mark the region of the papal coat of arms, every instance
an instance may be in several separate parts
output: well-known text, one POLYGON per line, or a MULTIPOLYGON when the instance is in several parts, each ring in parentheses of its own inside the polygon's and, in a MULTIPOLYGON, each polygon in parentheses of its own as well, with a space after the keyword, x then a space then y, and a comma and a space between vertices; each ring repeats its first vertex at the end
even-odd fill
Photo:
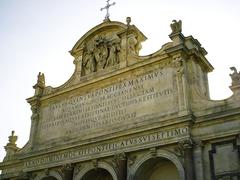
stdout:
POLYGON ((111 38, 106 36, 96 36, 93 40, 86 45, 85 48, 83 55, 83 74, 86 75, 92 73, 110 66, 113 66, 119 63, 120 44, 121 39, 116 36, 113 37, 115 38, 111 38))

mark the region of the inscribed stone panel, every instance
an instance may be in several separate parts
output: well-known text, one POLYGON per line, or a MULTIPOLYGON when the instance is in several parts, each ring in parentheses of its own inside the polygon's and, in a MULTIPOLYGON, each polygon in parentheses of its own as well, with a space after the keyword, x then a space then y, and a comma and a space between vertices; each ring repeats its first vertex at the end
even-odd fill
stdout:
POLYGON ((41 108, 39 125, 38 130, 38 141, 40 144, 57 139, 72 139, 75 137, 87 136, 94 133, 98 136, 119 131, 123 126, 126 130, 128 124, 138 123, 147 119, 147 116, 152 116, 155 114, 165 115, 177 111, 176 93, 173 78, 174 70, 171 68, 157 69, 131 76, 131 78, 124 79, 118 82, 115 82, 110 85, 81 94, 70 98, 66 98, 59 102, 51 103, 46 106, 41 108))

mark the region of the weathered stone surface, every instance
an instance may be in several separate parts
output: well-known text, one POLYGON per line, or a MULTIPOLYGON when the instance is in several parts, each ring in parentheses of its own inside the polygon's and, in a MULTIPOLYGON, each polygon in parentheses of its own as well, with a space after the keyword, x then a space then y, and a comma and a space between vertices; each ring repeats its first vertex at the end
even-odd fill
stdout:
POLYGON ((129 129, 125 126, 135 123, 140 123, 149 117, 155 114, 158 116, 178 112, 176 86, 174 86, 174 71, 172 68, 158 69, 157 65, 154 69, 146 70, 142 73, 135 74, 131 73, 131 76, 123 77, 121 80, 115 81, 110 85, 101 87, 103 83, 94 85, 96 89, 91 87, 91 89, 81 92, 74 96, 71 94, 56 102, 46 100, 41 107, 39 124, 38 129, 38 142, 42 144, 55 139, 72 139, 78 137, 85 139, 89 136, 94 138, 93 134, 97 136, 115 132, 124 129, 129 129))
POLYGON ((214 101, 210 99, 207 74, 214 69, 205 57, 207 53, 198 41, 191 36, 185 37, 182 33, 182 21, 174 20, 170 27, 172 31, 169 36, 172 41, 167 43, 158 51, 148 56, 140 57, 141 42, 147 39, 135 26, 130 24, 132 19, 127 18, 127 24, 107 20, 92 29, 80 38, 70 52, 74 59, 75 70, 71 78, 62 86, 55 88, 45 85, 45 77, 43 73, 39 73, 37 82, 34 86, 35 92, 34 96, 28 99, 32 111, 30 140, 22 149, 17 148, 15 135, 9 136, 9 142, 5 147, 7 154, 5 159, 0 165, 2 172, 0 179, 28 179, 41 180, 52 179, 63 180, 72 179, 76 180, 85 179, 139 180, 143 179, 154 180, 158 179, 203 180, 231 178, 239 179, 240 109, 239 73, 233 66, 231 75, 232 80, 231 89, 234 95, 226 100, 214 101))

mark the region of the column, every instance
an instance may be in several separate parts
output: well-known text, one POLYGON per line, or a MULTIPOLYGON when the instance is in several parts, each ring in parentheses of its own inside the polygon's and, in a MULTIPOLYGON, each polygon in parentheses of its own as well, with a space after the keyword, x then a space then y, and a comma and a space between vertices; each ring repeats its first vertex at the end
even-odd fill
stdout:
POLYGON ((186 180, 195 180, 195 173, 193 157, 193 143, 191 139, 189 139, 191 138, 184 140, 180 142, 180 146, 183 150, 184 158, 184 162, 185 172, 186 180))
POLYGON ((73 178, 73 166, 71 164, 67 164, 63 166, 61 170, 63 175, 63 179, 66 180, 72 180, 73 178))
POLYGON ((118 170, 118 179, 121 180, 126 180, 127 178, 127 159, 125 153, 120 153, 122 154, 117 154, 115 157, 116 166, 118 170))
POLYGON ((203 146, 201 141, 197 142, 197 143, 194 150, 194 159, 196 176, 196 180, 204 180, 204 173, 203 158, 203 146))

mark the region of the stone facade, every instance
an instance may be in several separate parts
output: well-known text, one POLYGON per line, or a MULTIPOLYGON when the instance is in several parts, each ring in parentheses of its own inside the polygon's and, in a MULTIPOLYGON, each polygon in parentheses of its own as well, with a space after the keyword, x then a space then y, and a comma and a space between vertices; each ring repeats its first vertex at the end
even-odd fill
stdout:
POLYGON ((71 78, 62 86, 55 88, 45 85, 45 77, 43 73, 39 73, 37 83, 33 86, 36 94, 27 100, 32 109, 30 139, 23 148, 18 148, 16 144, 17 138, 13 132, 9 139, 9 143, 5 146, 6 156, 0 166, 2 172, 0 179, 15 180, 140 180, 235 180, 240 179, 240 84, 240 73, 233 66, 231 75, 232 81, 231 88, 233 95, 228 99, 217 101, 210 100, 207 74, 214 69, 206 58, 206 51, 197 40, 190 36, 185 37, 182 33, 182 22, 174 20, 170 26, 172 31, 170 35, 171 42, 166 43, 159 51, 147 56, 139 56, 141 44, 146 38, 138 28, 131 24, 131 19, 127 18, 127 24, 107 20, 93 28, 80 38, 70 52, 74 58, 75 70, 71 78))

